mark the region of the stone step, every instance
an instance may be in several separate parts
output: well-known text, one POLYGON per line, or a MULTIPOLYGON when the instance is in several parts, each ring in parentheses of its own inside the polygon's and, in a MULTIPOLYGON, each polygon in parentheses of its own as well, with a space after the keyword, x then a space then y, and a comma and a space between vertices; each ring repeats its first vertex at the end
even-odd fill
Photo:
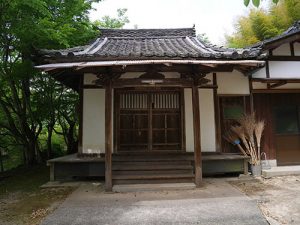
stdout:
POLYGON ((300 166, 280 166, 276 167, 272 167, 271 169, 267 170, 262 170, 262 176, 266 178, 269 178, 279 176, 297 175, 300 175, 300 166))
POLYGON ((196 188, 195 184, 193 183, 162 183, 158 184, 128 184, 114 185, 113 187, 113 191, 116 192, 132 192, 159 191, 167 191, 186 190, 191 190, 196 188))
POLYGON ((136 184, 155 183, 177 183, 192 182, 194 177, 195 176, 191 173, 185 173, 179 174, 181 173, 171 174, 166 173, 162 174, 145 174, 115 175, 113 173, 113 177, 112 177, 114 185, 119 184, 136 184))

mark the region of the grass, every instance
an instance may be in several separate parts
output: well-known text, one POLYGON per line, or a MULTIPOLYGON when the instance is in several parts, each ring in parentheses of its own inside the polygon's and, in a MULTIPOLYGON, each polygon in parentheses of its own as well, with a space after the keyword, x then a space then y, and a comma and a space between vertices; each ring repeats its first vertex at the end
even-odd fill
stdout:
POLYGON ((41 189, 40 186, 49 180, 49 172, 47 166, 36 166, 31 168, 18 168, 6 173, 6 177, 0 181, 0 224, 3 225, 7 224, 8 225, 16 224, 21 225, 32 225, 39 224, 42 219, 56 208, 74 189, 72 188, 55 188, 41 189))
POLYGON ((4 171, 8 171, 13 169, 23 164, 23 157, 21 149, 17 147, 12 148, 8 149, 7 153, 8 153, 7 155, 3 157, 3 161, 4 171))

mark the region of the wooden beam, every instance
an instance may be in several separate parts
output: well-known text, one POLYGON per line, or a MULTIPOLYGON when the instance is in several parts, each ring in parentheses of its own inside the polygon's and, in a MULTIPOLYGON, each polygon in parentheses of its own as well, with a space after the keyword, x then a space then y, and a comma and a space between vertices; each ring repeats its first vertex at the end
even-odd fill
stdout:
POLYGON ((103 89, 103 86, 99 86, 94 84, 86 84, 88 85, 84 85, 83 88, 86 89, 103 89))
POLYGON ((300 61, 300 56, 269 56, 268 60, 271 61, 300 61))
POLYGON ((112 191, 112 131, 113 133, 112 125, 113 127, 112 118, 112 86, 111 82, 108 82, 105 88, 105 190, 108 191, 112 191))
POLYGON ((281 82, 286 81, 284 82, 291 83, 300 83, 300 79, 292 78, 293 79, 283 78, 253 78, 252 81, 254 82, 269 83, 269 84, 281 82))
POLYGON ((199 97, 199 93, 197 85, 193 85, 192 88, 192 94, 193 114, 193 120, 194 140, 194 152, 195 172, 195 183, 197 187, 200 187, 202 182, 202 170, 201 151, 201 136, 200 127, 200 116, 199 97))
POLYGON ((198 86, 198 88, 203 89, 213 89, 217 90, 218 89, 218 85, 202 85, 198 86))
POLYGON ((252 76, 249 76, 248 81, 249 85, 250 99, 250 112, 253 113, 254 111, 254 106, 253 91, 253 87, 252 76))
POLYGON ((253 93, 300 93, 300 89, 253 89, 253 93))
POLYGON ((294 43, 292 42, 291 41, 290 46, 291 56, 295 56, 295 54, 294 43))
POLYGON ((172 78, 168 79, 158 79, 157 80, 161 80, 161 83, 158 83, 158 82, 152 85, 147 83, 143 83, 143 81, 148 80, 152 80, 150 79, 143 79, 137 78, 131 79, 127 79, 123 78, 125 79, 120 79, 114 80, 112 84, 114 88, 131 87, 160 87, 158 86, 165 87, 192 87, 193 84, 193 80, 172 78))
POLYGON ((269 86, 270 89, 282 86, 288 83, 286 82, 288 81, 278 81, 277 83, 271 84, 269 86))

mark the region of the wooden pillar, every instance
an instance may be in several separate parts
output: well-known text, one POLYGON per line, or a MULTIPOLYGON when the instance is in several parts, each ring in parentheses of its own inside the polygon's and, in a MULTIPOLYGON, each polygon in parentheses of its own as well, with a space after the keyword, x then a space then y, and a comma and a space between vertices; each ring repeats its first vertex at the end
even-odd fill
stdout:
POLYGON ((200 116, 199 97, 199 93, 197 85, 193 85, 192 88, 192 94, 193 114, 193 119, 194 139, 194 152, 195 172, 195 183, 198 188, 201 185, 202 181, 202 170, 201 151, 201 139, 200 134, 201 136, 200 129, 200 116))
POLYGON ((79 90, 79 123, 78 140, 78 153, 81 154, 83 153, 83 106, 84 90, 83 86, 84 80, 84 75, 81 75, 80 79, 79 90))
MULTIPOLYGON (((221 147, 222 143, 221 136, 221 132, 220 115, 220 111, 218 95, 217 88, 214 88, 213 91, 214 109, 215 128, 215 134, 216 146, 216 150, 217 152, 221 152, 221 147)), ((213 85, 216 86, 217 86, 217 74, 215 73, 213 73, 213 85)))
POLYGON ((112 124, 112 86, 111 81, 109 81, 105 88, 105 190, 108 191, 112 191, 112 129, 113 131, 112 124))
POLYGON ((249 84, 249 89, 250 97, 249 95, 250 101, 250 112, 253 113, 254 111, 254 107, 253 92, 253 86, 252 77, 250 76, 248 80, 249 84))

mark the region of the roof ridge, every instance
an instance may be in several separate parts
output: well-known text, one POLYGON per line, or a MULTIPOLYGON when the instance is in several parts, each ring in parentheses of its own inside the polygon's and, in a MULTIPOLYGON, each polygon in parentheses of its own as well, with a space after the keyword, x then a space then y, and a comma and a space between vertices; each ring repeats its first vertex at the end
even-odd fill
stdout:
POLYGON ((168 28, 148 29, 106 29, 108 28, 103 29, 99 29, 102 37, 136 37, 134 38, 143 37, 179 37, 192 36, 196 36, 196 32, 194 27, 190 27, 192 28, 168 28))

